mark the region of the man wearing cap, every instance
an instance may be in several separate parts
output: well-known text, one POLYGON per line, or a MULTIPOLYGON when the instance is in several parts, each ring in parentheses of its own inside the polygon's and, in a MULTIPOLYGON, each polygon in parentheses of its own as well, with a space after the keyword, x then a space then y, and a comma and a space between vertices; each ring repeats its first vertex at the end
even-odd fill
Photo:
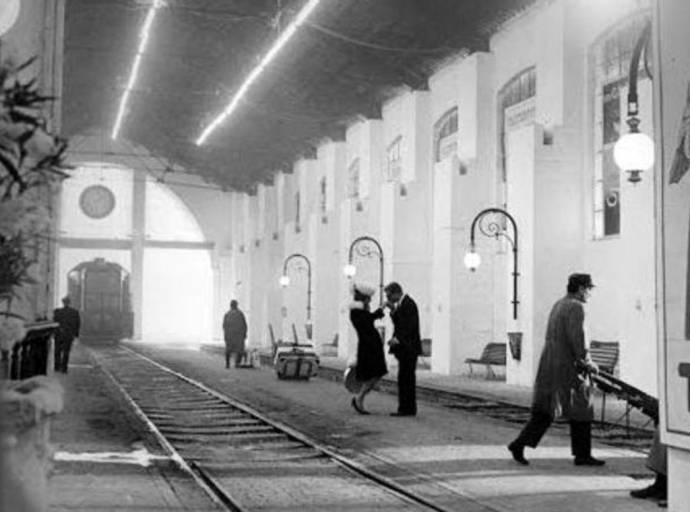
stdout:
POLYGON ((545 343, 541 356, 534 387, 531 417, 518 437, 508 445, 514 460, 524 465, 529 464, 524 455, 525 446, 535 448, 559 411, 570 423, 571 449, 575 465, 599 466, 605 463, 591 456, 591 423, 593 419, 593 408, 591 400, 591 384, 589 373, 598 371, 596 365, 590 360, 585 341, 584 326, 584 306, 594 285, 590 275, 577 273, 569 276, 566 296, 558 300, 553 307, 548 320, 545 343))

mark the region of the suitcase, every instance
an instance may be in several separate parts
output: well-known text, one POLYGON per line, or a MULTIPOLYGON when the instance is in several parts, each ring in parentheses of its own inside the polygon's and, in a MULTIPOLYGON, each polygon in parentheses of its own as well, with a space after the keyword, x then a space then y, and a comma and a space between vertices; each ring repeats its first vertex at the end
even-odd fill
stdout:
POLYGON ((316 375, 318 371, 319 359, 314 350, 313 344, 293 344, 291 345, 281 346, 277 346, 274 362, 276 373, 279 379, 298 379, 307 380, 311 377, 316 375))
POLYGON ((261 368, 260 359, 258 350, 252 349, 244 353, 238 368, 261 368))

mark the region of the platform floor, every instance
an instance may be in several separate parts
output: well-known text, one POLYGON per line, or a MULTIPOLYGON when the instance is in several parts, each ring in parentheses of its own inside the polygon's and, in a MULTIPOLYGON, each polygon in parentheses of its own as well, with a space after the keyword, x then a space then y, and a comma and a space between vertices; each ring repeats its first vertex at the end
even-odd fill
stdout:
POLYGON ((357 415, 350 406, 350 396, 340 383, 319 379, 302 382, 278 380, 271 369, 225 369, 223 358, 216 354, 198 350, 141 343, 129 345, 165 364, 220 391, 237 398, 357 460, 414 489, 429 495, 457 496, 459 504, 469 500, 495 511, 636 512, 659 510, 656 503, 631 499, 628 495, 630 490, 648 485, 652 476, 644 466, 645 456, 641 451, 616 448, 595 443, 594 455, 608 461, 603 468, 575 467, 570 456, 569 440, 562 430, 551 430, 538 449, 525 452, 532 464, 526 468, 511 461, 506 445, 522 426, 433 403, 420 402, 418 417, 394 418, 387 414, 396 409, 396 396, 375 392, 369 397, 366 407, 372 412, 370 416, 357 415))

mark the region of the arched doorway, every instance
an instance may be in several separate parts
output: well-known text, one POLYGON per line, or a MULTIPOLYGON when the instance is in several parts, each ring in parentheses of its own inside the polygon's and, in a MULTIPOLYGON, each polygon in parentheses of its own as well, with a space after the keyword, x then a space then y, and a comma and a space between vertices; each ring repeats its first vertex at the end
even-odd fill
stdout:
MULTIPOLYGON (((60 218, 58 244, 58 299, 67 293, 68 273, 77 282, 77 274, 70 274, 80 263, 102 257, 103 262, 117 264, 127 273, 133 320, 132 338, 144 341, 159 341, 190 344, 200 343, 212 339, 212 322, 214 302, 214 279, 211 255, 214 243, 208 242, 195 216, 184 201, 167 185, 158 181, 144 170, 110 163, 82 163, 69 173, 71 177, 63 182, 60 201, 60 218)), ((106 313, 94 314, 90 321, 102 324, 110 316, 106 313)), ((91 297, 97 310, 96 302, 116 300, 107 294, 91 297)), ((102 280, 98 285, 110 290, 106 274, 99 275, 102 280)))

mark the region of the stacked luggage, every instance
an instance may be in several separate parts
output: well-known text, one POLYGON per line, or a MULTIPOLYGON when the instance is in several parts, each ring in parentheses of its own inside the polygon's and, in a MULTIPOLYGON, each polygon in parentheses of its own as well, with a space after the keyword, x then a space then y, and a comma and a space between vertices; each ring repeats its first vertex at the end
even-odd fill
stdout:
POLYGON ((274 367, 279 379, 296 379, 307 380, 318 373, 319 359, 312 344, 281 344, 277 344, 274 359, 274 367))

